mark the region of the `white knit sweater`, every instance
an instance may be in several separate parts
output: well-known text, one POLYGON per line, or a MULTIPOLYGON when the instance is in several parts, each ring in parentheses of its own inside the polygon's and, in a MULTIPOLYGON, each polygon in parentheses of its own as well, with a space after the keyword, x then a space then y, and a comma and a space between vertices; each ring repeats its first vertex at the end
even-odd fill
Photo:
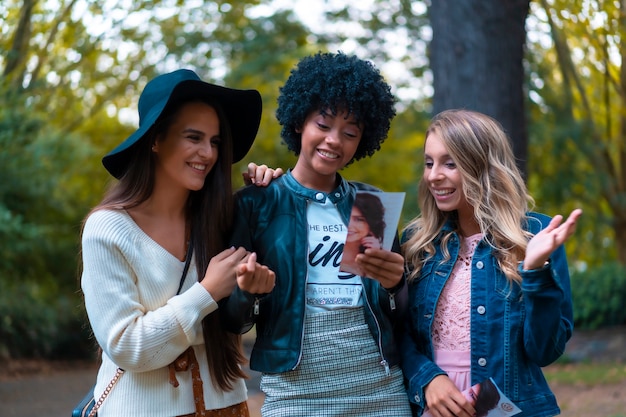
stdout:
POLYGON ((234 391, 224 392, 214 389, 210 378, 200 320, 218 308, 217 304, 199 283, 193 259, 180 295, 176 295, 184 264, 145 234, 125 211, 99 210, 90 215, 85 224, 82 240, 83 272, 81 282, 88 316, 95 336, 103 351, 103 361, 98 373, 94 395, 99 397, 119 367, 126 370, 99 410, 100 417, 145 416, 176 416, 195 412, 190 371, 175 373, 180 385, 176 388, 169 383, 168 365, 190 346, 193 346, 200 368, 203 383, 205 404, 208 409, 219 409, 245 401, 247 397, 244 380, 237 381, 234 391))

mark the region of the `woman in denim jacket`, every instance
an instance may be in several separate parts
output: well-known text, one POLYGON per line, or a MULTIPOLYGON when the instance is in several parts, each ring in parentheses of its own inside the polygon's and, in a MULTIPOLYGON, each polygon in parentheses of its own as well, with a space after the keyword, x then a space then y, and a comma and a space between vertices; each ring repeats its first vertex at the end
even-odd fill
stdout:
POLYGON ((491 377, 506 396, 523 411, 518 416, 553 416, 561 412, 541 370, 562 355, 574 328, 569 274, 563 243, 573 234, 581 209, 574 210, 566 221, 559 215, 552 218, 529 211, 534 203, 516 166, 509 140, 498 122, 483 114, 462 110, 450 110, 435 116, 426 134, 424 174, 419 184, 420 215, 409 224, 403 235, 403 252, 410 269, 409 284, 410 310, 402 343, 402 366, 408 386, 408 394, 417 415, 471 417, 476 410, 461 392, 491 377))

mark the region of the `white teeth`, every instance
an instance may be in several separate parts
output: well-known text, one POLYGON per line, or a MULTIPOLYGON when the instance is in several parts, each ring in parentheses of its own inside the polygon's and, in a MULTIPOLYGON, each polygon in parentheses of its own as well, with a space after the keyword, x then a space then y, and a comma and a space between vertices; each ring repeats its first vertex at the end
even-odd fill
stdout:
POLYGON ((206 166, 207 165, 199 164, 189 164, 192 168, 200 170, 205 170, 206 166))
POLYGON ((339 158, 339 156, 333 153, 330 153, 322 150, 318 150, 319 153, 323 156, 328 158, 335 159, 339 158))
POLYGON ((434 194, 439 195, 437 196, 442 196, 451 194, 454 191, 450 190, 433 190, 434 194))

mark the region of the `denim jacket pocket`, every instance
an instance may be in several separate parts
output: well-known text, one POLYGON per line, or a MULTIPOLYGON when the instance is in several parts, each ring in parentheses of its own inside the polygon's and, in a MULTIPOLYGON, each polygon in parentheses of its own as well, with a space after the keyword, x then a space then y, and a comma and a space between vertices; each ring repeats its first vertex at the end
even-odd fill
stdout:
POLYGON ((433 262, 427 262, 417 276, 413 278, 409 286, 409 300, 411 306, 423 303, 424 300, 429 293, 430 286, 432 285, 434 264, 433 262))
MULTIPOLYGON (((517 282, 511 281, 507 279, 504 273, 499 272, 499 273, 494 274, 493 278, 494 292, 497 296, 505 300, 509 300, 511 302, 521 301, 522 294, 521 285, 517 282)), ((492 270, 496 271, 500 271, 498 266, 492 270)))

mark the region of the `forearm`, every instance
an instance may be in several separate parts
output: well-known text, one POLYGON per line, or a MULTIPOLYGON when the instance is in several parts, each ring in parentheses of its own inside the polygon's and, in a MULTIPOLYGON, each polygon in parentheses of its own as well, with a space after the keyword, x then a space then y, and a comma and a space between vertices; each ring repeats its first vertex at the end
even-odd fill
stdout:
POLYGON ((573 314, 569 276, 563 250, 561 249, 553 254, 549 263, 543 267, 532 271, 521 271, 523 279, 522 284, 526 314, 524 326, 524 344, 527 356, 539 366, 546 366, 558 359, 564 352, 566 343, 571 337, 573 330, 573 314))
POLYGON ((154 370, 168 365, 189 346, 204 343, 201 322, 204 317, 217 309, 217 304, 200 284, 195 285, 184 293, 169 300, 161 307, 150 311, 136 301, 118 294, 101 291, 96 296, 86 288, 85 295, 87 311, 96 339, 103 350, 120 368, 140 372, 154 370))

